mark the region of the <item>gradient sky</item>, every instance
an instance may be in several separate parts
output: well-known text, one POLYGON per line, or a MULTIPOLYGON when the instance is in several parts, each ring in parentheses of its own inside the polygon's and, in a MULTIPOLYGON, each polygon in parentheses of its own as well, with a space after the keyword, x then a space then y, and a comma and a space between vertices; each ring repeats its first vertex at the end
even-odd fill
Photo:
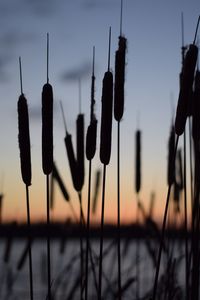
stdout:
MULTIPOLYGON (((78 75, 81 76, 82 111, 85 115, 85 129, 88 125, 89 119, 90 91, 92 64, 92 46, 96 47, 95 75, 96 79, 96 115, 100 121, 101 105, 102 79, 107 67, 108 39, 109 26, 112 26, 111 68, 114 72, 114 58, 118 43, 120 16, 120 0, 34 0, 0 0, 0 118, 1 122, 0 131, 1 140, 0 155, 0 187, 5 196, 3 208, 3 219, 14 219, 20 220, 26 216, 25 187, 21 179, 18 143, 17 102, 20 91, 18 57, 22 56, 23 89, 28 101, 30 116, 31 153, 32 157, 32 184, 30 188, 31 218, 37 220, 44 218, 46 213, 45 196, 45 178, 42 172, 41 151, 41 89, 46 80, 46 32, 50 33, 50 55, 49 78, 54 90, 54 158, 69 191, 73 205, 78 210, 78 198, 73 189, 63 139, 65 134, 58 102, 62 100, 66 116, 68 129, 74 138, 76 117, 78 112, 78 75)), ((121 127, 121 217, 123 221, 130 222, 135 218, 136 204, 134 182, 135 178, 134 167, 134 135, 138 124, 142 132, 142 187, 140 196, 147 210, 149 205, 150 193, 154 190, 156 194, 154 217, 162 217, 167 189, 166 181, 167 157, 167 147, 171 118, 176 106, 179 89, 179 74, 181 66, 181 11, 184 15, 184 38, 186 46, 192 42, 200 9, 199 0, 173 0, 168 1, 154 0, 124 0, 123 21, 123 33, 127 37, 128 43, 125 90, 125 109, 121 127)), ((107 170, 105 220, 116 220, 116 122, 113 121, 112 156, 107 170)), ((71 215, 69 205, 62 199, 60 191, 56 188, 56 205, 53 218, 64 218, 71 215)), ((99 121, 98 130, 97 150, 93 165, 93 174, 101 165, 99 159, 99 121)), ((83 195, 84 208, 86 207, 88 172, 88 161, 85 162, 85 181, 83 195)), ((97 216, 93 220, 100 218, 100 199, 99 199, 97 216)))

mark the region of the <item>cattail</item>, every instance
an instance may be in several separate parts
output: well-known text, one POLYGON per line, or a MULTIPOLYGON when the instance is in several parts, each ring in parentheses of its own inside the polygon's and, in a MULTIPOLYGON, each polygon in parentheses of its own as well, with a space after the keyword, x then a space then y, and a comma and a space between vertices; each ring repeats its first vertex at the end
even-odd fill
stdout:
POLYGON ((69 201, 69 195, 61 178, 57 168, 54 162, 53 167, 52 175, 53 177, 57 182, 61 190, 65 200, 68 201, 69 201))
POLYGON ((125 72, 125 64, 126 44, 126 38, 122 36, 119 36, 119 47, 117 51, 116 50, 115 61, 115 75, 114 94, 114 116, 116 120, 116 121, 120 121, 123 115, 124 109, 124 92, 125 72))
POLYGON ((83 114, 79 114, 76 121, 76 129, 77 147, 77 176, 78 190, 79 192, 82 188, 84 183, 84 143, 84 116, 83 114))
POLYGON ((109 36, 109 43, 108 64, 108 68, 107 72, 105 72, 103 80, 102 89, 102 97, 101 122, 100 143, 100 159, 102 163, 102 164, 107 165, 109 164, 111 153, 111 149, 112 127, 112 120, 113 98, 113 75, 111 71, 110 70, 110 55, 111 33, 111 29, 110 27, 109 36))
POLYGON ((19 132, 18 137, 20 153, 21 168, 21 172, 23 181, 27 186, 31 186, 31 159, 30 146, 29 125, 29 120, 27 102, 26 98, 25 98, 24 94, 21 94, 18 101, 18 128, 19 132))
POLYGON ((136 174, 135 185, 136 193, 139 193, 141 186, 141 132, 142 131, 138 130, 137 129, 135 137, 136 141, 136 158, 135 156, 136 160, 135 159, 136 166, 136 174))
POLYGON ((111 146, 112 126, 112 116, 113 96, 113 77, 112 72, 108 71, 107 71, 104 76, 103 82, 102 97, 102 103, 101 124, 101 129, 100 138, 101 136, 100 143, 100 159, 103 164, 108 165, 110 160, 111 150, 111 146))
POLYGON ((86 141, 86 156, 88 160, 90 160, 94 157, 96 150, 96 145, 97 127, 97 120, 93 120, 91 124, 90 123, 87 130, 86 141))
POLYGON ((175 131, 177 135, 181 135, 184 131, 189 109, 189 101, 191 97, 192 88, 193 84, 195 67, 196 65, 198 52, 198 48, 195 44, 190 44, 189 48, 186 54, 184 59, 182 72, 181 83, 178 101, 175 123, 175 131))
POLYGON ((95 185, 94 190, 94 194, 92 204, 93 202, 92 210, 93 214, 95 214, 97 205, 97 200, 99 192, 100 185, 101 181, 101 171, 100 169, 96 171, 95 185))
POLYGON ((177 154, 177 161, 178 159, 177 164, 178 162, 177 166, 178 165, 176 169, 176 180, 175 180, 178 184, 180 191, 183 190, 184 185, 183 178, 183 168, 182 157, 182 153, 181 149, 178 149, 177 154))
POLYGON ((77 171, 77 164, 74 153, 72 142, 72 138, 70 134, 68 133, 67 128, 66 122, 64 114, 63 105, 62 107, 62 103, 60 100, 60 105, 63 119, 65 130, 65 139, 64 137, 65 146, 69 163, 70 170, 72 178, 73 185, 76 191, 79 191, 80 185, 79 187, 79 183, 77 171))
POLYGON ((44 174, 48 175, 52 172, 53 164, 53 91, 52 86, 48 83, 47 83, 43 86, 42 97, 42 165, 44 174))
POLYGON ((172 185, 174 183, 175 179, 175 165, 173 164, 174 160, 175 144, 175 132, 174 127, 172 124, 171 128, 169 140, 168 145, 168 163, 167 178, 168 186, 172 185))
POLYGON ((200 71, 198 70, 197 69, 195 76, 194 93, 193 91, 194 109, 193 114, 192 133, 193 138, 195 141, 199 141, 200 137, 200 71))
POLYGON ((79 187, 79 183, 77 171, 77 166, 75 157, 73 148, 72 143, 71 135, 67 133, 64 139, 65 143, 65 146, 67 153, 69 164, 71 174, 72 178, 73 185, 76 191, 79 191, 80 185, 79 187))

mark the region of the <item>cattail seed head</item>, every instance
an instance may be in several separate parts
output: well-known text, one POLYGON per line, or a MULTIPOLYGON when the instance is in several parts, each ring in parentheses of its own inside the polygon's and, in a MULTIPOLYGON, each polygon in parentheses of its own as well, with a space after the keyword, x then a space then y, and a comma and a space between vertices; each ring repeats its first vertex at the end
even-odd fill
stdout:
POLYGON ((63 182, 56 166, 54 162, 53 167, 52 175, 53 177, 57 182, 59 186, 65 200, 68 201, 69 201, 69 195, 63 182))
POLYGON ((53 91, 52 86, 48 83, 47 83, 43 86, 42 95, 42 165, 44 174, 48 175, 52 172, 53 164, 53 91))
POLYGON ((177 135, 181 135, 184 131, 189 109, 189 102, 191 99, 193 82, 194 78, 194 73, 197 60, 198 50, 197 46, 193 44, 191 44, 185 56, 184 63, 183 61, 183 66, 181 78, 181 83, 178 101, 175 123, 175 131, 177 135))
POLYGON ((70 134, 66 134, 64 141, 65 141, 65 145, 67 153, 69 164, 71 174, 72 178, 73 185, 76 191, 80 191, 79 181, 78 178, 77 169, 77 165, 75 157, 73 148, 72 143, 71 135, 70 134))
POLYGON ((79 190, 81 190, 84 183, 84 161, 85 157, 84 140, 84 116, 83 114, 79 114, 76 121, 76 130, 77 136, 76 134, 77 140, 77 173, 78 179, 77 177, 78 182, 79 190))
POLYGON ((104 76, 103 80, 102 97, 101 123, 100 142, 100 159, 103 164, 108 165, 110 160, 111 152, 111 148, 112 128, 112 118, 113 98, 113 77, 112 72, 108 71, 107 71, 104 76))
POLYGON ((195 76, 195 80, 193 96, 194 106, 192 122, 192 134, 193 138, 195 141, 199 141, 200 139, 200 71, 198 70, 197 69, 195 76))
POLYGON ((124 92, 125 72, 125 66, 126 42, 126 38, 121 36, 119 38, 119 47, 117 51, 116 50, 115 61, 115 75, 114 94, 114 116, 116 120, 116 121, 120 121, 123 115, 124 109, 124 92))
POLYGON ((136 167, 136 174, 135 185, 136 193, 139 193, 141 186, 141 132, 142 131, 138 130, 137 129, 135 137, 136 141, 136 155, 135 157, 136 161, 135 159, 136 167))
POLYGON ((168 144, 168 163, 167 176, 167 180, 168 186, 172 185, 175 181, 175 167, 173 163, 174 162, 175 144, 175 130, 173 125, 172 124, 171 129, 168 144))
POLYGON ((92 209, 92 213, 95 214, 97 205, 97 200, 100 187, 101 177, 101 170, 97 170, 96 173, 95 183, 94 190, 94 194, 92 204, 93 202, 92 209))
POLYGON ((88 127, 87 131, 86 140, 86 156, 88 160, 92 160, 93 156, 94 157, 96 150, 96 145, 97 127, 97 121, 95 118, 88 127))
POLYGON ((18 139, 20 152, 21 170, 22 177, 23 181, 27 186, 31 186, 31 157, 30 146, 29 125, 29 121, 28 110, 27 101, 24 95, 22 94, 21 94, 18 101, 18 131, 19 129, 18 139))

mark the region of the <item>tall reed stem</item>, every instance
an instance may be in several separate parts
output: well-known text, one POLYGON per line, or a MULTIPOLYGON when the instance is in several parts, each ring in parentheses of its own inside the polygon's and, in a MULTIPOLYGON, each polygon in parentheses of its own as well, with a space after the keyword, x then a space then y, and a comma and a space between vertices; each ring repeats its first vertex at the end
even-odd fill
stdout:
POLYGON ((121 238, 120 225, 120 121, 118 121, 117 124, 118 124, 117 131, 117 219, 118 237, 117 241, 118 259, 118 299, 121 300, 121 259, 120 242, 121 238))
POLYGON ((189 276, 188 261, 189 263, 188 257, 189 259, 188 252, 188 240, 187 223, 187 181, 186 176, 187 178, 186 171, 186 134, 184 131, 184 220, 185 238, 185 274, 186 294, 186 299, 189 299, 189 276))
MULTIPOLYGON (((137 277, 136 286, 136 299, 140 299, 140 267, 139 263, 140 257, 140 241, 139 237, 137 237, 136 250, 136 279, 137 277)), ((137 193, 137 210, 136 214, 137 212, 136 221, 137 226, 139 229, 139 211, 140 213, 139 206, 139 193, 137 193)))
POLYGON ((50 214, 50 209, 49 205, 50 200, 49 189, 49 176, 47 173, 46 178, 46 189, 47 213, 47 263, 48 281, 48 300, 51 300, 51 265, 50 248, 50 214))
MULTIPOLYGON (((158 257, 156 269, 155 279, 154 282, 153 295, 152 299, 155 300, 156 300, 156 296, 158 281, 160 266, 162 252, 163 246, 164 241, 166 224, 168 208, 169 204, 170 194, 172 185, 171 183, 168 187, 168 191, 167 193, 165 209, 164 214, 162 226, 162 229, 160 243, 158 257)), ((178 146, 179 136, 177 136, 174 153, 173 161, 173 165, 175 165, 175 161, 177 149, 178 146)))
POLYGON ((88 199, 87 216, 87 225, 86 248, 86 252, 85 273, 85 300, 89 299, 88 298, 88 262, 89 246, 90 228, 90 212, 91 188, 91 176, 92 162, 90 159, 89 164, 89 171, 88 188, 88 199))
POLYGON ((30 299, 33 300, 33 281, 32 264, 32 259, 31 242, 31 235, 30 228, 31 230, 30 221, 30 214, 29 197, 29 189, 27 184, 26 187, 26 196, 27 212, 27 217, 28 233, 28 244, 29 260, 29 272, 30 288, 30 299))
POLYGON ((104 214, 105 196, 105 191, 106 173, 106 166, 104 163, 103 172, 103 178, 102 195, 102 203, 101 220, 101 224, 100 241, 100 247, 99 264, 99 279, 98 296, 98 300, 101 300, 102 288, 102 261, 103 245, 103 241, 104 223, 104 214))
POLYGON ((81 300, 83 299, 84 281, 83 279, 84 275, 84 259, 83 242, 82 234, 83 232, 83 218, 82 201, 82 191, 78 192, 80 208, 80 224, 79 222, 80 228, 80 279, 81 277, 80 284, 80 298, 81 300))

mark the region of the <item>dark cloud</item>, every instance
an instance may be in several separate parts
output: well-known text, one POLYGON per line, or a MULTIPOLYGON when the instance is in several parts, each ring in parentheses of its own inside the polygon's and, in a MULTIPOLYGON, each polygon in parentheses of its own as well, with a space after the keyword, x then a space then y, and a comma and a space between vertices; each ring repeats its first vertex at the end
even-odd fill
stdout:
POLYGON ((32 33, 30 33, 20 32, 15 30, 11 30, 6 32, 1 36, 0 37, 0 42, 1 48, 4 47, 4 48, 13 49, 13 47, 18 46, 18 45, 23 43, 35 41, 36 37, 36 35, 32 33))
POLYGON ((60 0, 33 0, 23 0, 24 5, 28 8, 30 12, 39 16, 46 17, 44 16, 48 17, 55 14, 59 8, 62 1, 60 0))
POLYGON ((100 9, 98 8, 108 9, 108 8, 113 6, 113 1, 111 0, 110 1, 106 0, 83 0, 81 3, 82 8, 85 9, 97 9, 95 8, 100 9))
POLYGON ((87 62, 84 63, 78 67, 64 72, 63 73, 61 76, 61 79, 64 81, 77 81, 79 79, 83 79, 87 77, 91 74, 92 69, 91 68, 91 63, 87 62))

